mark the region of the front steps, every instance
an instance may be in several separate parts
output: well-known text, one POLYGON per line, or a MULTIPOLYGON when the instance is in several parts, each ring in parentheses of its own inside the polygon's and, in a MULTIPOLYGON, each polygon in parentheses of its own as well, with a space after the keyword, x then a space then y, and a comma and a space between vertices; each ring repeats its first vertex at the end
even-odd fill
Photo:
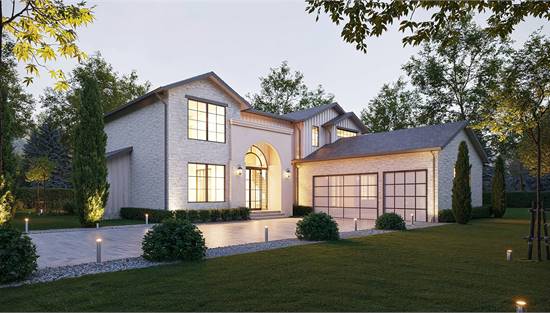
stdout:
POLYGON ((280 218, 286 218, 286 215, 285 215, 280 211, 259 210, 257 211, 252 210, 250 213, 250 219, 253 220, 273 219, 280 218))

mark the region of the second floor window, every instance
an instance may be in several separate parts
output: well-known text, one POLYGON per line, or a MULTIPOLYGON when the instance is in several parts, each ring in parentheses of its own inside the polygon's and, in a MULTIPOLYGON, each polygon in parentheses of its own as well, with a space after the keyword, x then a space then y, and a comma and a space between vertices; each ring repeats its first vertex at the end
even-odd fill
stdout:
POLYGON ((319 146, 319 127, 317 126, 313 126, 312 129, 312 146, 317 147, 319 146))
POLYGON ((193 139, 225 143, 225 131, 226 111, 225 107, 189 99, 188 102, 188 138, 193 139))
POLYGON ((337 128, 337 136, 340 138, 344 138, 356 136, 358 134, 355 132, 343 129, 337 128))

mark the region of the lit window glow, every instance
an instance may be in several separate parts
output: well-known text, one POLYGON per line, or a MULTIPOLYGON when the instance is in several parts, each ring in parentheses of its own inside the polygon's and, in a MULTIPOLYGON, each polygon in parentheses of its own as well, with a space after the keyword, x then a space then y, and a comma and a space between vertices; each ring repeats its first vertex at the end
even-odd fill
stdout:
POLYGON ((188 138, 193 139, 225 143, 225 118, 226 112, 225 107, 219 105, 215 105, 189 99, 188 102, 188 138))
POLYGON ((319 145, 319 127, 317 126, 313 126, 312 129, 312 143, 311 143, 313 147, 318 147, 319 145))
POLYGON ((342 129, 338 128, 337 129, 337 136, 340 138, 344 138, 357 136, 357 133, 352 131, 342 129))
POLYGON ((188 163, 188 202, 221 202, 225 201, 225 165, 217 165, 193 163, 188 163))

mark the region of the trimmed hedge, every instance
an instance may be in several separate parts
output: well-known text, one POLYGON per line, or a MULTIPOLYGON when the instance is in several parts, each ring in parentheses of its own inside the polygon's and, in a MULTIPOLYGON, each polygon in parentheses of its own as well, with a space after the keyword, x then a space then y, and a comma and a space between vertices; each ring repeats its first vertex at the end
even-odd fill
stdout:
MULTIPOLYGON (((74 201, 74 189, 50 188, 46 189, 45 196, 42 187, 40 190, 40 198, 42 201, 46 200, 46 207, 47 211, 64 211, 64 207, 66 203, 74 201)), ((16 201, 20 202, 24 208, 33 208, 36 200, 36 189, 24 187, 25 188, 17 188, 14 193, 16 201)))
MULTIPOLYGON (((471 219, 488 218, 492 217, 490 210, 490 208, 486 206, 482 207, 476 207, 472 208, 472 210, 471 219)), ((444 210, 440 210, 438 213, 438 222, 443 223, 455 223, 456 221, 451 209, 444 209, 444 210)))
POLYGON ((313 209, 311 206, 293 205, 293 216, 296 217, 300 217, 305 216, 311 213, 313 213, 313 209))
POLYGON ((173 211, 144 208, 125 207, 120 209, 120 216, 125 219, 136 220, 145 220, 145 214, 149 214, 149 222, 154 223, 159 223, 168 218, 174 218, 183 220, 187 220, 193 223, 204 222, 210 222, 240 220, 250 220, 250 210, 244 207, 233 209, 221 209, 199 210, 177 210, 173 211))
MULTIPOLYGON (((506 206, 509 208, 530 208, 536 196, 536 192, 506 192, 506 206)), ((483 207, 491 207, 491 193, 488 192, 483 194, 483 207)), ((542 199, 546 206, 550 206, 550 192, 546 191, 547 192, 541 192, 542 199)))

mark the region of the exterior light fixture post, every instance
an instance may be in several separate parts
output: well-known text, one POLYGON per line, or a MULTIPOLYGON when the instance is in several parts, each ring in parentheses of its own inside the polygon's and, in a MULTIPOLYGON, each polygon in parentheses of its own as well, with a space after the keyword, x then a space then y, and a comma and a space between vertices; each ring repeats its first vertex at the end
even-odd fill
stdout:
POLYGON ((25 233, 27 233, 28 235, 29 231, 29 218, 26 218, 24 219, 25 223, 25 233))
POLYGON ((358 222, 357 218, 354 218, 354 230, 357 231, 358 229, 358 222))
POLYGON ((97 263, 101 263, 102 261, 101 249, 102 244, 102 240, 101 238, 97 238, 96 241, 96 261, 97 263))
POLYGON ((268 226, 265 226, 264 235, 265 242, 268 242, 269 240, 269 230, 268 226))
POLYGON ((146 212, 145 217, 145 224, 148 225, 149 223, 149 216, 146 212))

